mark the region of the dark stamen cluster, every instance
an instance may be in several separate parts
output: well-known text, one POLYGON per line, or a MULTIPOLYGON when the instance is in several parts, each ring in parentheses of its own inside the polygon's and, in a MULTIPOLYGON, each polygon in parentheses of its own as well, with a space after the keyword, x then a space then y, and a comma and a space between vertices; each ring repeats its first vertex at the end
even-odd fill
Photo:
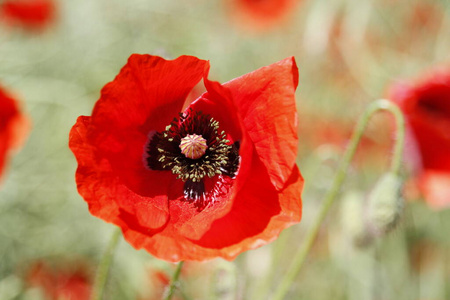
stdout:
POLYGON ((184 114, 180 113, 179 118, 174 118, 172 122, 165 128, 165 131, 155 133, 151 139, 147 151, 148 155, 147 162, 150 169, 157 170, 170 170, 180 179, 185 182, 184 194, 186 199, 193 199, 204 198, 208 193, 205 189, 203 181, 206 176, 211 178, 217 175, 228 176, 233 178, 237 171, 239 164, 239 143, 230 144, 224 131, 219 132, 219 122, 213 118, 199 111, 195 112, 190 110, 184 114), (207 148, 201 157, 194 159, 185 156, 180 149, 180 144, 183 138, 194 134, 200 136, 206 140, 207 148))

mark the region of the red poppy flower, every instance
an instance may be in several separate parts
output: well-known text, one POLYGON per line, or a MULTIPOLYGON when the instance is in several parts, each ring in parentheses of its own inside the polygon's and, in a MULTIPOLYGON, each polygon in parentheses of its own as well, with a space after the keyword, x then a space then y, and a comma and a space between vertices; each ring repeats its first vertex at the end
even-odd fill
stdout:
POLYGON ((90 299, 92 284, 90 273, 84 265, 77 264, 76 266, 72 266, 68 265, 56 267, 50 267, 46 262, 36 262, 28 272, 27 281, 28 285, 32 287, 36 287, 41 289, 45 295, 45 299, 54 300, 64 299, 69 300, 86 300, 90 299))
POLYGON ((10 24, 15 25, 19 25, 31 29, 41 29, 48 25, 55 18, 55 8, 53 0, 7 0, 0 3, 0 17, 10 24))
POLYGON ((301 192, 303 180, 295 163, 297 152, 297 118, 294 93, 298 82, 298 72, 294 59, 289 58, 242 76, 222 85, 208 79, 209 62, 185 55, 171 61, 154 56, 133 54, 113 81, 105 86, 91 116, 80 116, 71 131, 69 144, 78 162, 76 177, 78 190, 88 204, 93 215, 120 226, 127 241, 136 248, 144 248, 157 257, 170 261, 211 259, 219 256, 231 260, 242 252, 265 244, 275 239, 283 229, 299 221, 301 217, 301 192), (193 102, 188 102, 187 95, 202 78, 207 91, 193 102))
POLYGON ((230 8, 230 12, 235 19, 246 27, 258 30, 262 30, 267 29, 282 23, 291 15, 296 5, 299 1, 297 0, 233 0, 229 2, 230 8))
POLYGON ((417 150, 408 158, 415 158, 412 162, 417 166, 415 173, 418 186, 427 201, 432 207, 441 208, 450 206, 450 84, 450 71, 445 71, 439 70, 426 76, 415 84, 400 83, 393 87, 390 94, 392 99, 400 106, 404 113, 409 126, 410 140, 417 150))
POLYGON ((21 145, 27 135, 28 127, 28 120, 20 111, 16 101, 8 94, 0 87, 0 176, 1 176, 5 167, 5 164, 10 153, 21 145))

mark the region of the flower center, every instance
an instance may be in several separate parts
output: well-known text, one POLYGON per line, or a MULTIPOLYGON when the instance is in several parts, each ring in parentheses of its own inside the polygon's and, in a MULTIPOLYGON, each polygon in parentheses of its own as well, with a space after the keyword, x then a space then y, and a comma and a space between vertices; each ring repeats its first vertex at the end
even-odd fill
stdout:
POLYGON ((205 153, 208 147, 206 143, 206 139, 204 139, 201 135, 193 134, 192 135, 188 135, 181 139, 180 145, 179 146, 181 150, 182 154, 183 154, 188 158, 193 159, 197 159, 203 156, 205 153))
POLYGON ((239 142, 231 143, 224 131, 219 131, 219 122, 213 118, 200 112, 189 110, 184 114, 180 114, 179 118, 175 118, 162 132, 157 132, 152 136, 147 149, 147 166, 153 170, 169 170, 184 182, 184 198, 188 201, 193 201, 199 209, 204 207, 215 199, 222 188, 217 188, 219 183, 223 184, 225 176, 232 180, 236 175, 240 163, 239 152, 239 142), (212 185, 208 183, 205 189, 205 182, 207 178, 211 178, 212 185))

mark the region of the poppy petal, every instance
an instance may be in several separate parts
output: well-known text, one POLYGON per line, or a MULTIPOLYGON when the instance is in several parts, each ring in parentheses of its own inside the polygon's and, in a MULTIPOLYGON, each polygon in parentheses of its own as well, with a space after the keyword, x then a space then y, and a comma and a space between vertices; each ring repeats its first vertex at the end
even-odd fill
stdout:
POLYGON ((137 226, 144 226, 152 228, 160 228, 166 223, 169 217, 168 211, 167 196, 162 195, 151 200, 140 196, 134 193, 121 183, 119 177, 115 175, 108 160, 99 156, 96 152, 96 148, 90 145, 86 137, 91 121, 91 117, 80 116, 70 133, 69 145, 76 157, 79 164, 76 175, 78 191, 88 203, 90 212, 106 221, 118 224, 120 223, 120 209, 124 209, 137 216, 135 220, 137 226))
POLYGON ((99 126, 108 124, 116 129, 118 128, 125 129, 129 128, 140 129, 147 133, 150 130, 162 130, 180 111, 189 93, 201 79, 208 62, 191 56, 181 56, 174 60, 165 60, 156 56, 132 54, 127 63, 113 81, 109 83, 102 89, 101 96, 96 105, 92 115, 94 124, 99 126))
POLYGON ((279 190, 283 188, 290 175, 296 159, 298 146, 297 129, 297 114, 295 104, 295 90, 298 84, 298 71, 294 58, 289 58, 244 75, 224 84, 231 92, 244 124, 248 134, 255 146, 255 150, 269 171, 272 184, 279 190))

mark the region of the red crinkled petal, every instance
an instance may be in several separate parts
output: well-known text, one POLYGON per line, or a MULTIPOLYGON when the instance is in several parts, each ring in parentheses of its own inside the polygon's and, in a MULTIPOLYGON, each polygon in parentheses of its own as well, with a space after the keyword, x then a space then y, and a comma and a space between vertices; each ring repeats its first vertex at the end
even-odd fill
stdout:
POLYGON ((111 126, 115 129, 138 129, 146 134, 151 130, 162 131, 180 111, 188 94, 201 79, 208 62, 191 56, 181 56, 174 60, 167 60, 156 56, 132 54, 127 63, 113 81, 109 83, 102 89, 101 96, 96 104, 92 116, 94 126, 111 126))
POLYGON ((294 58, 291 57, 237 78, 224 84, 231 93, 248 134, 255 147, 255 150, 268 170, 272 184, 278 189, 282 189, 290 175, 296 160, 298 147, 297 126, 297 117, 295 97, 295 90, 298 84, 298 70, 294 58))
MULTIPOLYGON (((88 204, 90 212, 94 215, 108 222, 123 226, 123 222, 127 222, 132 228, 142 228, 159 229, 167 223, 169 216, 167 194, 162 194, 151 198, 147 197, 143 197, 135 193, 122 183, 119 176, 114 173, 110 162, 97 151, 96 147, 90 144, 87 137, 88 130, 91 125, 91 117, 80 116, 70 132, 69 141, 69 145, 78 161, 78 165, 76 177, 78 191, 88 204), (132 218, 128 218, 131 214, 132 218)), ((163 185, 167 178, 162 177, 158 184, 163 185)))

